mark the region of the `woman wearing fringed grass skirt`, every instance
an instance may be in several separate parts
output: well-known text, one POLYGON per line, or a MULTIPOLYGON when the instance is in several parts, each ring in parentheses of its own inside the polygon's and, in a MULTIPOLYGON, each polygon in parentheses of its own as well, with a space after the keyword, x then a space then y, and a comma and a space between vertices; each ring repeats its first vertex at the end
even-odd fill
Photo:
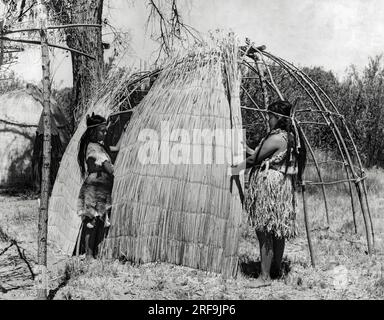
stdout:
POLYGON ((306 151, 303 139, 300 131, 298 131, 291 117, 292 107, 288 101, 277 101, 268 107, 268 119, 270 131, 254 151, 247 147, 247 151, 251 154, 245 161, 232 167, 232 174, 237 175, 242 169, 251 167, 249 185, 245 199, 245 208, 248 214, 252 225, 255 229, 259 242, 261 262, 261 275, 249 286, 258 287, 270 285, 271 281, 271 275, 280 275, 281 264, 286 240, 297 236, 296 213, 296 197, 295 193, 297 182, 301 182, 306 160, 306 151))

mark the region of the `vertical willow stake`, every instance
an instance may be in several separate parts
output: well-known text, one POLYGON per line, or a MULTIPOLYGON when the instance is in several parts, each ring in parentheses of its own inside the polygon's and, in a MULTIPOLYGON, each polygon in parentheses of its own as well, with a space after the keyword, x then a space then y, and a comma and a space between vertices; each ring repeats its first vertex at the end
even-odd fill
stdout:
POLYGON ((48 282, 47 265, 47 238, 48 206, 49 199, 50 179, 51 149, 51 125, 50 102, 50 72, 49 67, 50 63, 49 58, 49 49, 47 39, 47 33, 45 16, 44 13, 40 21, 41 25, 40 35, 41 37, 42 62, 43 80, 43 119, 44 131, 43 154, 42 182, 41 185, 41 198, 38 227, 38 275, 39 279, 37 283, 37 293, 38 299, 47 299, 48 282))
POLYGON ((302 193, 303 203, 304 219, 306 231, 308 242, 309 249, 311 261, 312 266, 315 267, 315 258, 313 249, 312 244, 309 225, 308 219, 308 215, 307 200, 305 194, 305 183, 303 180, 302 185, 302 193))

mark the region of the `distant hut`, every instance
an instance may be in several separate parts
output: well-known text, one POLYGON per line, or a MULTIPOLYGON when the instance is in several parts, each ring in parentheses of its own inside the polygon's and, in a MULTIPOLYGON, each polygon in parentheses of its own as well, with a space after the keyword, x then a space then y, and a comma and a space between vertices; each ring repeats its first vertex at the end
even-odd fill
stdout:
POLYGON ((0 96, 0 187, 7 187, 19 185, 30 185, 32 181, 32 170, 31 161, 34 138, 42 108, 40 104, 34 100, 32 96, 28 95, 23 89, 18 91, 10 92, 0 96))
MULTIPOLYGON (((0 96, 0 187, 14 187, 23 186, 32 187, 35 181, 32 161, 36 156, 36 151, 34 151, 35 138, 39 128, 39 123, 42 113, 42 104, 38 92, 29 85, 27 88, 9 92, 0 96)), ((58 134, 61 136, 62 146, 69 142, 69 132, 64 132, 67 128, 61 125, 57 126, 55 120, 53 121, 53 135, 58 134)), ((53 119, 61 118, 61 123, 64 123, 61 112, 54 101, 51 102, 53 119)))
MULTIPOLYGON (((61 159, 70 140, 71 134, 70 125, 63 112, 56 101, 52 97, 50 106, 51 108, 51 156, 50 179, 51 187, 54 184, 60 164, 61 159)), ((32 173, 35 190, 40 192, 43 157, 43 138, 44 140, 43 116, 42 111, 40 117, 34 141, 32 161, 33 170, 32 173)), ((27 88, 29 94, 43 106, 43 96, 41 91, 38 87, 29 85, 27 88)))

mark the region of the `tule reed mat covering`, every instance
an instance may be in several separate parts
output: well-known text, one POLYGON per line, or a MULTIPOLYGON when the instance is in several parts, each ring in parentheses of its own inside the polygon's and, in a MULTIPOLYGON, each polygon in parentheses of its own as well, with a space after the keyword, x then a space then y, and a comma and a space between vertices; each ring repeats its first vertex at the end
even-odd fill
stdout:
POLYGON ((122 146, 115 162, 115 176, 112 198, 111 226, 107 238, 103 243, 102 256, 109 258, 124 258, 136 263, 142 263, 159 261, 196 268, 222 274, 227 277, 236 276, 238 265, 238 247, 242 209, 238 187, 227 173, 236 156, 236 164, 243 159, 243 154, 237 151, 239 141, 229 134, 222 142, 212 138, 210 146, 214 157, 216 150, 221 149, 229 154, 229 159, 222 163, 218 163, 217 159, 206 160, 203 155, 199 165, 193 162, 193 146, 203 148, 200 142, 193 139, 193 129, 242 129, 239 97, 240 79, 237 61, 237 45, 232 37, 218 39, 212 39, 207 43, 194 48, 193 52, 175 54, 168 62, 149 92, 136 108, 123 137, 122 146), (168 143, 171 152, 189 145, 190 153, 174 160, 174 155, 167 163, 167 155, 161 153, 161 143, 168 143), (144 140, 140 138, 144 130, 152 130, 152 140, 144 140), (146 154, 148 158, 146 162, 141 159, 143 148, 149 144, 153 147, 146 154), (184 130, 182 134, 172 136, 172 130, 184 130), (168 129, 171 134, 170 140, 165 133, 168 129))

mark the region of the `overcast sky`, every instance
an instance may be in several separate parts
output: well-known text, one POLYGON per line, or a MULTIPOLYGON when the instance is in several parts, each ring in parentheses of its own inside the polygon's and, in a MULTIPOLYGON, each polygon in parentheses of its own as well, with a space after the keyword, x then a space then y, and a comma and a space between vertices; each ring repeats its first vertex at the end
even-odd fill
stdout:
MULTIPOLYGON (((180 11, 184 18, 185 22, 204 33, 211 29, 221 28, 232 29, 242 38, 248 37, 258 45, 265 44, 270 52, 294 63, 301 66, 322 66, 327 70, 333 70, 339 77, 343 76, 346 69, 349 65, 354 64, 361 68, 368 63, 368 57, 384 53, 384 1, 380 0, 179 0, 180 11)), ((109 8, 104 9, 104 14, 114 26, 125 31, 130 31, 134 53, 128 58, 131 62, 138 57, 148 59, 155 48, 154 44, 144 32, 145 23, 148 13, 146 6, 147 0, 108 0, 109 8)), ((16 70, 25 80, 34 81, 41 78, 40 54, 38 50, 28 52, 21 58, 16 70)), ((71 79, 69 59, 56 50, 52 67, 55 77, 55 85, 59 87, 71 85, 71 79)))

